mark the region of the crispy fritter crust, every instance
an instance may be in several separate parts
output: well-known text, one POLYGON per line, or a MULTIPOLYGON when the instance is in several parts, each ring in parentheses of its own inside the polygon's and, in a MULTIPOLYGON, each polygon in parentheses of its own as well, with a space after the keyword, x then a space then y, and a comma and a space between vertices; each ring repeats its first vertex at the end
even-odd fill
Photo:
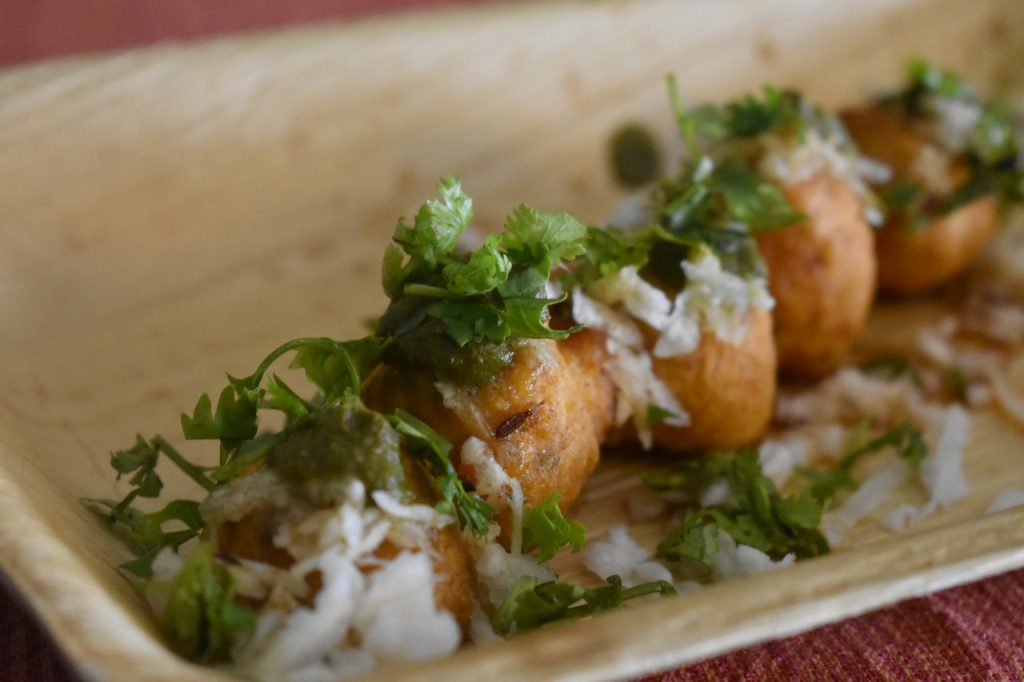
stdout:
MULTIPOLYGON (((879 287, 884 292, 902 295, 921 293, 936 287, 965 271, 979 257, 998 226, 998 205, 993 195, 976 199, 918 229, 909 229, 896 217, 891 217, 877 234, 878 277, 879 287)), ((842 117, 851 135, 865 154, 888 165, 896 177, 918 179, 915 165, 924 147, 930 143, 928 137, 908 118, 895 111, 879 107, 869 107, 845 112, 842 117)), ((966 180, 968 170, 961 160, 947 159, 952 184, 959 184, 966 180)))
POLYGON ((780 368, 789 375, 810 378, 823 376, 840 365, 865 324, 874 297, 877 265, 874 248, 874 234, 863 218, 861 202, 843 181, 826 176, 818 176, 784 190, 788 201, 808 218, 803 222, 790 227, 756 234, 757 242, 769 271, 769 288, 776 301, 774 312, 776 343, 780 368))

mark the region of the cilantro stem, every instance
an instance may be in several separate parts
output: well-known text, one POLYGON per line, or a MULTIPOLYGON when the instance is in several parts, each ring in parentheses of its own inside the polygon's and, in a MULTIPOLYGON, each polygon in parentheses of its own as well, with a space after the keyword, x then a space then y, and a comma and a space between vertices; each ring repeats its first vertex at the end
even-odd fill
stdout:
POLYGON ((412 283, 404 285, 403 293, 410 295, 414 295, 432 298, 453 299, 462 298, 462 296, 456 293, 443 288, 424 284, 412 283))
POLYGON ((192 464, 182 455, 165 439, 158 435, 153 438, 153 445, 177 466, 177 467, 199 485, 208 491, 212 491, 216 486, 205 474, 202 468, 192 464))
POLYGON ((621 598, 625 601, 651 594, 658 593, 664 595, 671 595, 676 593, 675 589, 669 582, 662 580, 642 584, 623 590, 621 598))
POLYGON ((247 379, 251 388, 256 388, 261 382, 263 377, 276 360, 286 353, 305 347, 316 347, 331 351, 339 345, 334 340, 324 337, 304 337, 291 340, 283 344, 270 353, 247 379))
POLYGON ((679 93, 677 82, 674 73, 667 76, 667 85, 671 105, 682 137, 691 158, 695 161, 701 157, 701 152, 699 144, 696 138, 694 121, 687 113, 682 103, 679 93))

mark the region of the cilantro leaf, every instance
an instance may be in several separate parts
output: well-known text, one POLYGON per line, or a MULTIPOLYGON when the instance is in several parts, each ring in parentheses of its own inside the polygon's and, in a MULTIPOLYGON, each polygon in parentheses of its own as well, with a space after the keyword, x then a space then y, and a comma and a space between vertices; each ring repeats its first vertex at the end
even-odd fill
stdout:
POLYGON ((311 404, 300 396, 277 375, 273 375, 267 382, 264 407, 279 411, 285 414, 289 424, 302 419, 308 417, 314 408, 311 404))
POLYGON ((504 282, 496 287, 497 292, 503 299, 528 298, 536 298, 545 288, 548 277, 547 273, 532 265, 528 265, 519 269, 504 282))
POLYGON ((310 381, 319 388, 325 401, 332 402, 339 401, 347 397, 359 395, 363 379, 379 362, 387 341, 373 337, 366 337, 361 339, 340 342, 329 339, 310 339, 295 346, 295 356, 289 366, 294 369, 302 368, 310 381))
POLYGON ((586 227, 572 216, 566 213, 555 214, 539 212, 521 204, 507 219, 502 237, 502 243, 512 259, 520 263, 534 264, 547 277, 554 263, 571 259, 582 254, 585 248, 584 241, 587 235, 586 227))
POLYGON ((772 131, 787 130, 802 135, 805 125, 800 105, 800 96, 792 91, 784 91, 767 85, 763 91, 763 99, 758 99, 754 94, 748 94, 742 99, 727 104, 726 128, 727 134, 739 138, 752 138, 772 131))
MULTIPOLYGON (((447 175, 438 184, 440 200, 429 200, 422 205, 416 215, 412 226, 406 225, 404 219, 400 219, 394 233, 393 239, 412 258, 409 267, 412 271, 429 271, 442 261, 444 257, 454 249, 459 237, 472 220, 472 200, 464 193, 458 180, 447 175)), ((393 278, 394 263, 389 263, 389 277, 393 278)), ((385 257, 393 260, 394 254, 385 257)))
POLYGON ((659 492, 674 491, 692 492, 697 493, 725 474, 735 456, 733 451, 714 451, 693 459, 686 460, 671 472, 647 472, 640 475, 641 481, 648 487, 659 492))
POLYGON ((812 495, 823 500, 833 500, 840 492, 857 490, 858 484, 851 471, 848 467, 839 466, 829 469, 813 469, 808 467, 798 466, 794 470, 808 481, 812 495))
POLYGON ((164 629, 176 648, 190 659, 205 663, 227 659, 235 643, 251 635, 255 627, 255 616, 250 610, 235 602, 236 584, 231 571, 215 558, 213 546, 201 542, 186 560, 181 570, 169 584, 152 584, 150 589, 165 592, 166 603, 162 619, 164 629))
POLYGON ((725 532, 738 543, 754 547, 776 558, 792 553, 798 556, 815 556, 829 552, 827 542, 817 529, 826 501, 806 492, 784 497, 779 494, 771 480, 761 471, 756 451, 750 451, 716 453, 713 459, 703 466, 697 461, 673 475, 646 476, 643 481, 663 490, 678 486, 686 489, 695 484, 702 488, 716 480, 724 478, 729 486, 729 500, 719 506, 694 509, 687 513, 681 525, 669 534, 658 546, 658 556, 672 562, 678 572, 690 579, 705 581, 710 579, 713 573, 712 557, 718 548, 718 532, 725 532))
POLYGON ((502 310, 490 303, 468 300, 447 300, 435 303, 429 309, 428 314, 441 320, 447 335, 461 347, 472 341, 488 341, 492 343, 499 343, 510 336, 511 332, 502 310))
POLYGON ((889 447, 893 448, 898 456, 905 460, 912 466, 918 466, 927 454, 927 447, 924 441, 922 433, 910 422, 902 422, 859 448, 847 454, 841 462, 841 466, 849 466, 864 455, 889 447))
POLYGON ((650 227, 625 231, 613 226, 601 227, 588 227, 584 253, 572 263, 572 267, 558 274, 557 281, 566 292, 576 287, 584 287, 593 282, 629 266, 640 268, 647 264, 656 240, 655 233, 650 227))
POLYGON ((539 505, 525 510, 523 516, 523 547, 527 549, 537 547, 539 561, 548 561, 563 547, 568 545, 574 553, 580 551, 586 543, 586 528, 580 523, 569 521, 564 517, 558 504, 562 493, 556 491, 539 505))
POLYGON ((787 227, 804 221, 806 216, 791 207, 779 186, 773 182, 764 179, 750 167, 736 159, 730 159, 719 164, 710 176, 711 192, 719 192, 727 206, 730 218, 746 225, 752 231, 763 231, 787 227))
POLYGON ((706 582, 712 577, 713 570, 711 559, 718 550, 718 536, 719 526, 716 519, 716 514, 703 509, 688 512, 679 526, 668 534, 657 546, 657 556, 673 563, 677 573, 684 579, 706 582))
POLYGON ((229 376, 229 384, 220 392, 215 413, 213 412, 210 397, 205 392, 198 400, 191 416, 185 413, 181 414, 181 424, 183 433, 187 439, 216 439, 232 441, 246 440, 255 436, 257 429, 257 407, 261 391, 237 384, 237 380, 229 376))
POLYGON ((110 464, 118 474, 117 478, 130 473, 134 474, 129 482, 135 489, 135 494, 142 497, 153 498, 158 496, 163 486, 162 481, 155 470, 157 464, 159 460, 159 451, 155 445, 145 440, 141 435, 137 435, 135 444, 131 448, 111 453, 110 464))
POLYGON ((865 363, 860 366, 861 370, 867 373, 876 375, 891 380, 907 377, 916 383, 920 382, 920 377, 917 371, 911 363, 906 358, 892 357, 883 357, 865 363))
POLYGON ((509 335, 513 337, 524 338, 541 338, 561 340, 567 338, 580 328, 576 327, 562 330, 550 328, 545 322, 548 316, 547 307, 565 300, 567 296, 563 295, 556 299, 533 298, 510 298, 504 300, 506 323, 509 335))
POLYGON ((469 296, 481 294, 491 291, 507 280, 512 268, 512 260, 500 250, 501 237, 497 235, 489 235, 481 248, 471 254, 466 262, 452 261, 442 269, 447 288, 451 293, 460 296, 469 296))
POLYGON ((134 487, 118 505, 125 509, 135 497, 157 498, 164 485, 156 471, 161 453, 173 462, 181 471, 206 490, 212 490, 214 485, 206 476, 204 470, 188 461, 167 441, 159 435, 148 441, 138 434, 135 445, 128 449, 111 453, 110 465, 118 472, 118 481, 124 474, 133 473, 129 483, 134 487))
POLYGON ((911 89, 915 89, 952 98, 959 98, 973 95, 973 91, 960 76, 951 71, 941 70, 933 67, 920 57, 915 57, 907 63, 907 74, 911 89))
POLYGON ((523 576, 518 581, 510 594, 497 610, 492 619, 492 624, 497 632, 504 634, 535 628, 563 617, 566 611, 575 603, 581 600, 586 589, 577 585, 553 581, 538 584, 536 579, 528 576, 523 576))

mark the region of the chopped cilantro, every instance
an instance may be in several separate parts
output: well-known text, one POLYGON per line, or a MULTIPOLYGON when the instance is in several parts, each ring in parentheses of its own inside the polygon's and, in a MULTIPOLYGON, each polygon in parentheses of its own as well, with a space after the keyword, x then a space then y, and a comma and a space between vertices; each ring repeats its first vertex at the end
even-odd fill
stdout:
POLYGON ((492 624, 498 633, 507 634, 533 629, 556 621, 583 617, 622 606, 626 601, 651 594, 671 595, 677 593, 672 585, 664 581, 655 581, 623 589, 620 577, 613 575, 606 578, 606 585, 595 588, 585 588, 578 585, 553 581, 538 583, 535 578, 525 576, 519 579, 511 593, 499 607, 492 618, 492 624))
POLYGON ((763 91, 763 98, 759 100, 756 95, 750 94, 725 106, 725 126, 727 135, 738 138, 750 138, 771 132, 785 132, 801 136, 807 124, 801 96, 797 92, 766 86, 763 91))
POLYGON ((573 262, 573 267, 559 274, 558 281, 563 288, 570 290, 577 286, 584 286, 600 278, 611 275, 628 266, 643 267, 648 261, 652 248, 657 238, 652 229, 641 229, 625 231, 613 226, 603 228, 589 227, 585 241, 585 249, 579 258, 573 262))
POLYGON ((112 453, 110 459, 111 466, 117 473, 118 481, 124 475, 133 474, 129 481, 132 489, 116 506, 118 510, 126 510, 136 497, 153 498, 158 497, 163 487, 163 483, 156 471, 162 453, 166 457, 195 482, 206 490, 212 490, 215 484, 205 475, 204 470, 188 461, 167 441, 159 435, 148 441, 138 434, 135 444, 130 448, 112 453))
POLYGON ((705 581, 710 579, 713 571, 711 560, 718 547, 717 538, 719 531, 730 535, 737 543, 752 546, 776 558, 791 553, 805 557, 828 553, 828 544, 817 529, 825 502, 807 493, 781 497, 773 483, 761 472, 756 451, 734 453, 724 474, 730 488, 730 500, 725 504, 711 508, 701 508, 688 512, 680 527, 670 533, 658 546, 658 556, 674 563, 679 573, 690 579, 705 581))
POLYGON ((849 449, 842 459, 830 470, 814 470, 798 466, 797 471, 811 483, 811 494, 830 502, 841 490, 855 490, 857 485, 852 476, 852 470, 855 464, 866 455, 880 451, 886 448, 893 448, 896 454, 913 466, 918 466, 927 454, 927 447, 920 431, 909 422, 902 422, 879 436, 862 445, 849 449))
POLYGON ((918 465, 927 452, 921 433, 908 423, 902 423, 873 439, 863 443, 866 424, 852 433, 847 453, 834 468, 825 470, 798 469, 810 485, 802 490, 785 496, 780 494, 771 480, 762 472, 756 451, 717 452, 700 459, 687 462, 673 472, 645 474, 641 478, 647 486, 659 491, 683 491, 696 498, 701 490, 717 480, 726 480, 730 496, 722 504, 689 510, 679 525, 658 545, 657 556, 671 562, 677 574, 689 580, 709 581, 714 573, 712 559, 717 550, 719 532, 729 535, 739 544, 751 546, 777 559, 790 553, 802 558, 817 556, 829 552, 828 542, 818 529, 823 513, 840 491, 857 489, 852 473, 853 466, 865 455, 890 447, 914 466, 918 465))
POLYGON ((539 561, 549 561, 563 546, 569 546, 574 553, 580 551, 586 543, 586 530, 583 525, 566 519, 557 505, 562 493, 556 491, 539 505, 525 510, 523 516, 523 547, 528 550, 536 547, 539 561))
MULTIPOLYGON (((412 226, 407 225, 404 218, 400 218, 392 238, 409 257, 409 262, 403 269, 407 272, 429 272, 444 263, 473 217, 472 200, 464 193, 458 180, 448 175, 439 182, 438 191, 442 198, 429 200, 422 205, 415 217, 412 226)), ((395 278, 393 271, 394 263, 389 262, 395 256, 388 256, 384 268, 386 277, 395 278)))
POLYGON ((149 589, 163 592, 166 600, 162 618, 163 627, 176 648, 184 655, 199 662, 212 662, 227 659, 235 643, 250 635, 255 627, 255 616, 249 609, 235 602, 236 587, 234 578, 229 569, 216 559, 212 545, 200 542, 186 560, 181 570, 169 584, 151 583, 149 589))
POLYGON ((679 527, 673 531, 658 545, 657 556, 671 563, 681 579, 702 582, 710 581, 713 573, 711 562, 714 555, 718 550, 718 531, 717 514, 700 508, 687 513, 679 527))
POLYGON ((924 227, 933 217, 943 215, 979 197, 993 194, 1005 202, 1021 201, 1024 197, 1024 161, 1021 154, 1021 145, 1010 116, 998 102, 982 102, 972 87, 955 72, 939 69, 920 59, 914 59, 907 66, 907 85, 901 92, 882 99, 883 104, 899 106, 911 116, 933 123, 938 122, 948 108, 955 107, 959 110, 975 110, 977 119, 963 143, 966 148, 951 150, 962 155, 969 168, 968 178, 948 196, 932 198, 919 191, 912 196, 904 179, 896 178, 883 192, 888 207, 904 217, 903 223, 910 229, 924 227))
POLYGON ((650 472, 641 474, 641 481, 648 487, 659 492, 674 491, 690 492, 696 494, 720 477, 724 476, 736 453, 731 451, 717 451, 708 453, 696 458, 686 460, 670 472, 650 472))
MULTIPOLYGON (((164 485, 156 469, 163 455, 206 491, 235 478, 261 461, 296 428, 307 421, 314 414, 314 405, 322 411, 359 395, 363 380, 377 363, 388 341, 372 337, 343 342, 322 338, 300 338, 283 344, 270 353, 251 375, 240 379, 228 375, 228 385, 221 391, 215 409, 207 393, 201 396, 191 414, 181 414, 182 432, 187 439, 218 439, 221 445, 220 464, 215 467, 201 467, 189 461, 162 436, 147 440, 139 435, 132 447, 111 454, 111 465, 120 476, 130 475, 131 489, 120 502, 101 500, 84 500, 85 504, 102 516, 122 538, 138 557, 123 568, 144 577, 148 577, 152 560, 160 549, 166 546, 176 548, 197 534, 202 525, 192 501, 174 501, 158 512, 141 513, 130 506, 137 497, 157 498, 164 485), (263 384, 267 373, 275 361, 288 352, 295 353, 290 367, 303 370, 319 392, 313 400, 303 399, 280 378, 273 375, 263 384), (286 429, 257 438, 258 413, 262 408, 282 412, 286 418, 286 429), (182 522, 186 528, 166 531, 162 527, 169 521, 182 522)), ((438 484, 447 501, 461 508, 473 507, 473 502, 458 499, 450 481, 446 479, 438 484)))

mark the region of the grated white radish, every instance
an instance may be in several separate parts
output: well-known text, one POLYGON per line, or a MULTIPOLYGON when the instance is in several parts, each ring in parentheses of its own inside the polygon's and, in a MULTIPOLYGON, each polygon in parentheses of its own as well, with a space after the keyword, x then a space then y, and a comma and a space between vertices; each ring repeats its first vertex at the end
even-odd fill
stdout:
POLYGON ((727 579, 782 568, 795 562, 795 554, 789 554, 778 560, 774 560, 762 551, 750 546, 737 544, 733 538, 724 532, 719 532, 718 539, 718 549, 712 557, 712 562, 716 579, 727 579))
POLYGON ((586 549, 583 556, 584 564, 588 569, 600 578, 606 578, 612 575, 619 575, 625 587, 630 587, 641 583, 659 580, 672 582, 673 578, 667 567, 652 558, 652 553, 638 544, 625 526, 620 525, 612 528, 605 539, 591 542, 586 549))
POLYGON ((888 501, 893 491, 902 485, 910 476, 909 466, 902 460, 895 460, 865 480, 858 489, 845 498, 839 506, 823 515, 822 520, 822 528, 831 545, 840 545, 848 530, 883 504, 888 501))
POLYGON ((1024 491, 1017 489, 1010 489, 1002 492, 991 502, 987 509, 987 513, 993 513, 1020 506, 1024 506, 1024 491))

